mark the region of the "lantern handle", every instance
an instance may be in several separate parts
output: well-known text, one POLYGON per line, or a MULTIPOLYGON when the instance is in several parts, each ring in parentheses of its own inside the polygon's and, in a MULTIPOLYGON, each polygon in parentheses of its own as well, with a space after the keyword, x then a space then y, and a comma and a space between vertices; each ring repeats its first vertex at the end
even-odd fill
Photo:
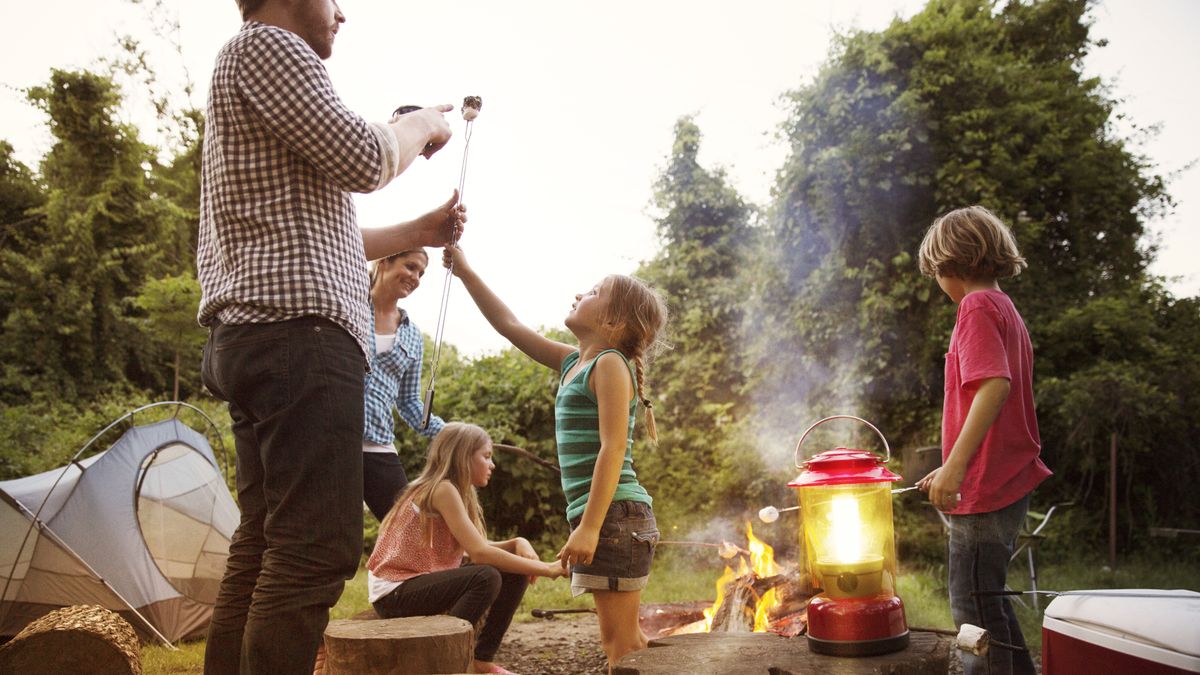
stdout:
POLYGON ((885 450, 885 464, 890 461, 890 447, 882 432, 871 423, 861 418, 849 415, 833 415, 820 420, 810 426, 802 435, 797 444, 794 454, 794 460, 797 468, 802 468, 801 453, 802 446, 808 435, 818 426, 826 422, 837 419, 846 419, 855 420, 869 427, 879 436, 883 443, 885 450))

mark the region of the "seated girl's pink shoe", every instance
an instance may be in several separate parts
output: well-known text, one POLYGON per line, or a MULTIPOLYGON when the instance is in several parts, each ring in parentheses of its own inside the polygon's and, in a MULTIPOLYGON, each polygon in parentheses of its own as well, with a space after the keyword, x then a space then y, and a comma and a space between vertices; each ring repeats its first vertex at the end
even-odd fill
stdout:
POLYGON ((501 666, 496 664, 492 664, 488 670, 480 672, 486 673, 490 673, 500 675, 518 675, 510 671, 501 666))

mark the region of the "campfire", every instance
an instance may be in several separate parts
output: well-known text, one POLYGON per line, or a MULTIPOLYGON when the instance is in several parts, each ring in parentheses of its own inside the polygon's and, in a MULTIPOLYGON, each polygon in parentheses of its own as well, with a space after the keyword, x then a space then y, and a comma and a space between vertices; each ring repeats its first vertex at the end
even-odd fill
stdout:
POLYGON ((773 547, 754 536, 751 524, 746 524, 748 545, 737 554, 737 569, 727 565, 715 584, 716 598, 714 603, 703 611, 704 618, 662 632, 662 636, 695 633, 724 632, 770 632, 790 637, 804 633, 806 625, 805 609, 812 590, 796 569, 783 567, 775 561, 773 547))

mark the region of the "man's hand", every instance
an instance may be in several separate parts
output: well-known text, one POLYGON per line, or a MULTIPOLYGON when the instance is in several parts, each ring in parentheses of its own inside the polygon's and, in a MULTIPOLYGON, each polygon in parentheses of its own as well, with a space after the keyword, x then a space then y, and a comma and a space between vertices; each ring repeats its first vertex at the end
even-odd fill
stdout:
POLYGON ((432 247, 444 247, 457 240, 461 235, 467 220, 466 207, 458 202, 459 195, 456 189, 449 200, 436 208, 416 218, 412 222, 418 230, 423 241, 422 245, 432 247))
POLYGON ((450 140, 452 132, 443 114, 454 110, 454 106, 446 104, 421 109, 394 117, 388 122, 401 145, 401 156, 414 157, 417 151, 428 160, 450 140), (406 155, 404 147, 412 148, 408 151, 415 153, 406 155))
POLYGON ((570 535, 568 541, 556 556, 564 570, 575 564, 588 565, 592 563, 593 557, 598 544, 599 529, 592 529, 581 524, 570 535))

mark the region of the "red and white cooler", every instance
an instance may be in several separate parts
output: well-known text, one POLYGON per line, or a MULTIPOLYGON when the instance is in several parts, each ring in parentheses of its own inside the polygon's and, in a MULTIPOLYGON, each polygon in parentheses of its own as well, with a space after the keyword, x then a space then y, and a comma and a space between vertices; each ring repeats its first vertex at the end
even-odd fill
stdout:
POLYGON ((1138 675, 1161 675, 1200 672, 1200 593, 1183 590, 1133 589, 1107 589, 1092 591, 1080 591, 1055 598, 1046 609, 1042 629, 1042 675, 1089 675, 1131 673, 1138 675))

